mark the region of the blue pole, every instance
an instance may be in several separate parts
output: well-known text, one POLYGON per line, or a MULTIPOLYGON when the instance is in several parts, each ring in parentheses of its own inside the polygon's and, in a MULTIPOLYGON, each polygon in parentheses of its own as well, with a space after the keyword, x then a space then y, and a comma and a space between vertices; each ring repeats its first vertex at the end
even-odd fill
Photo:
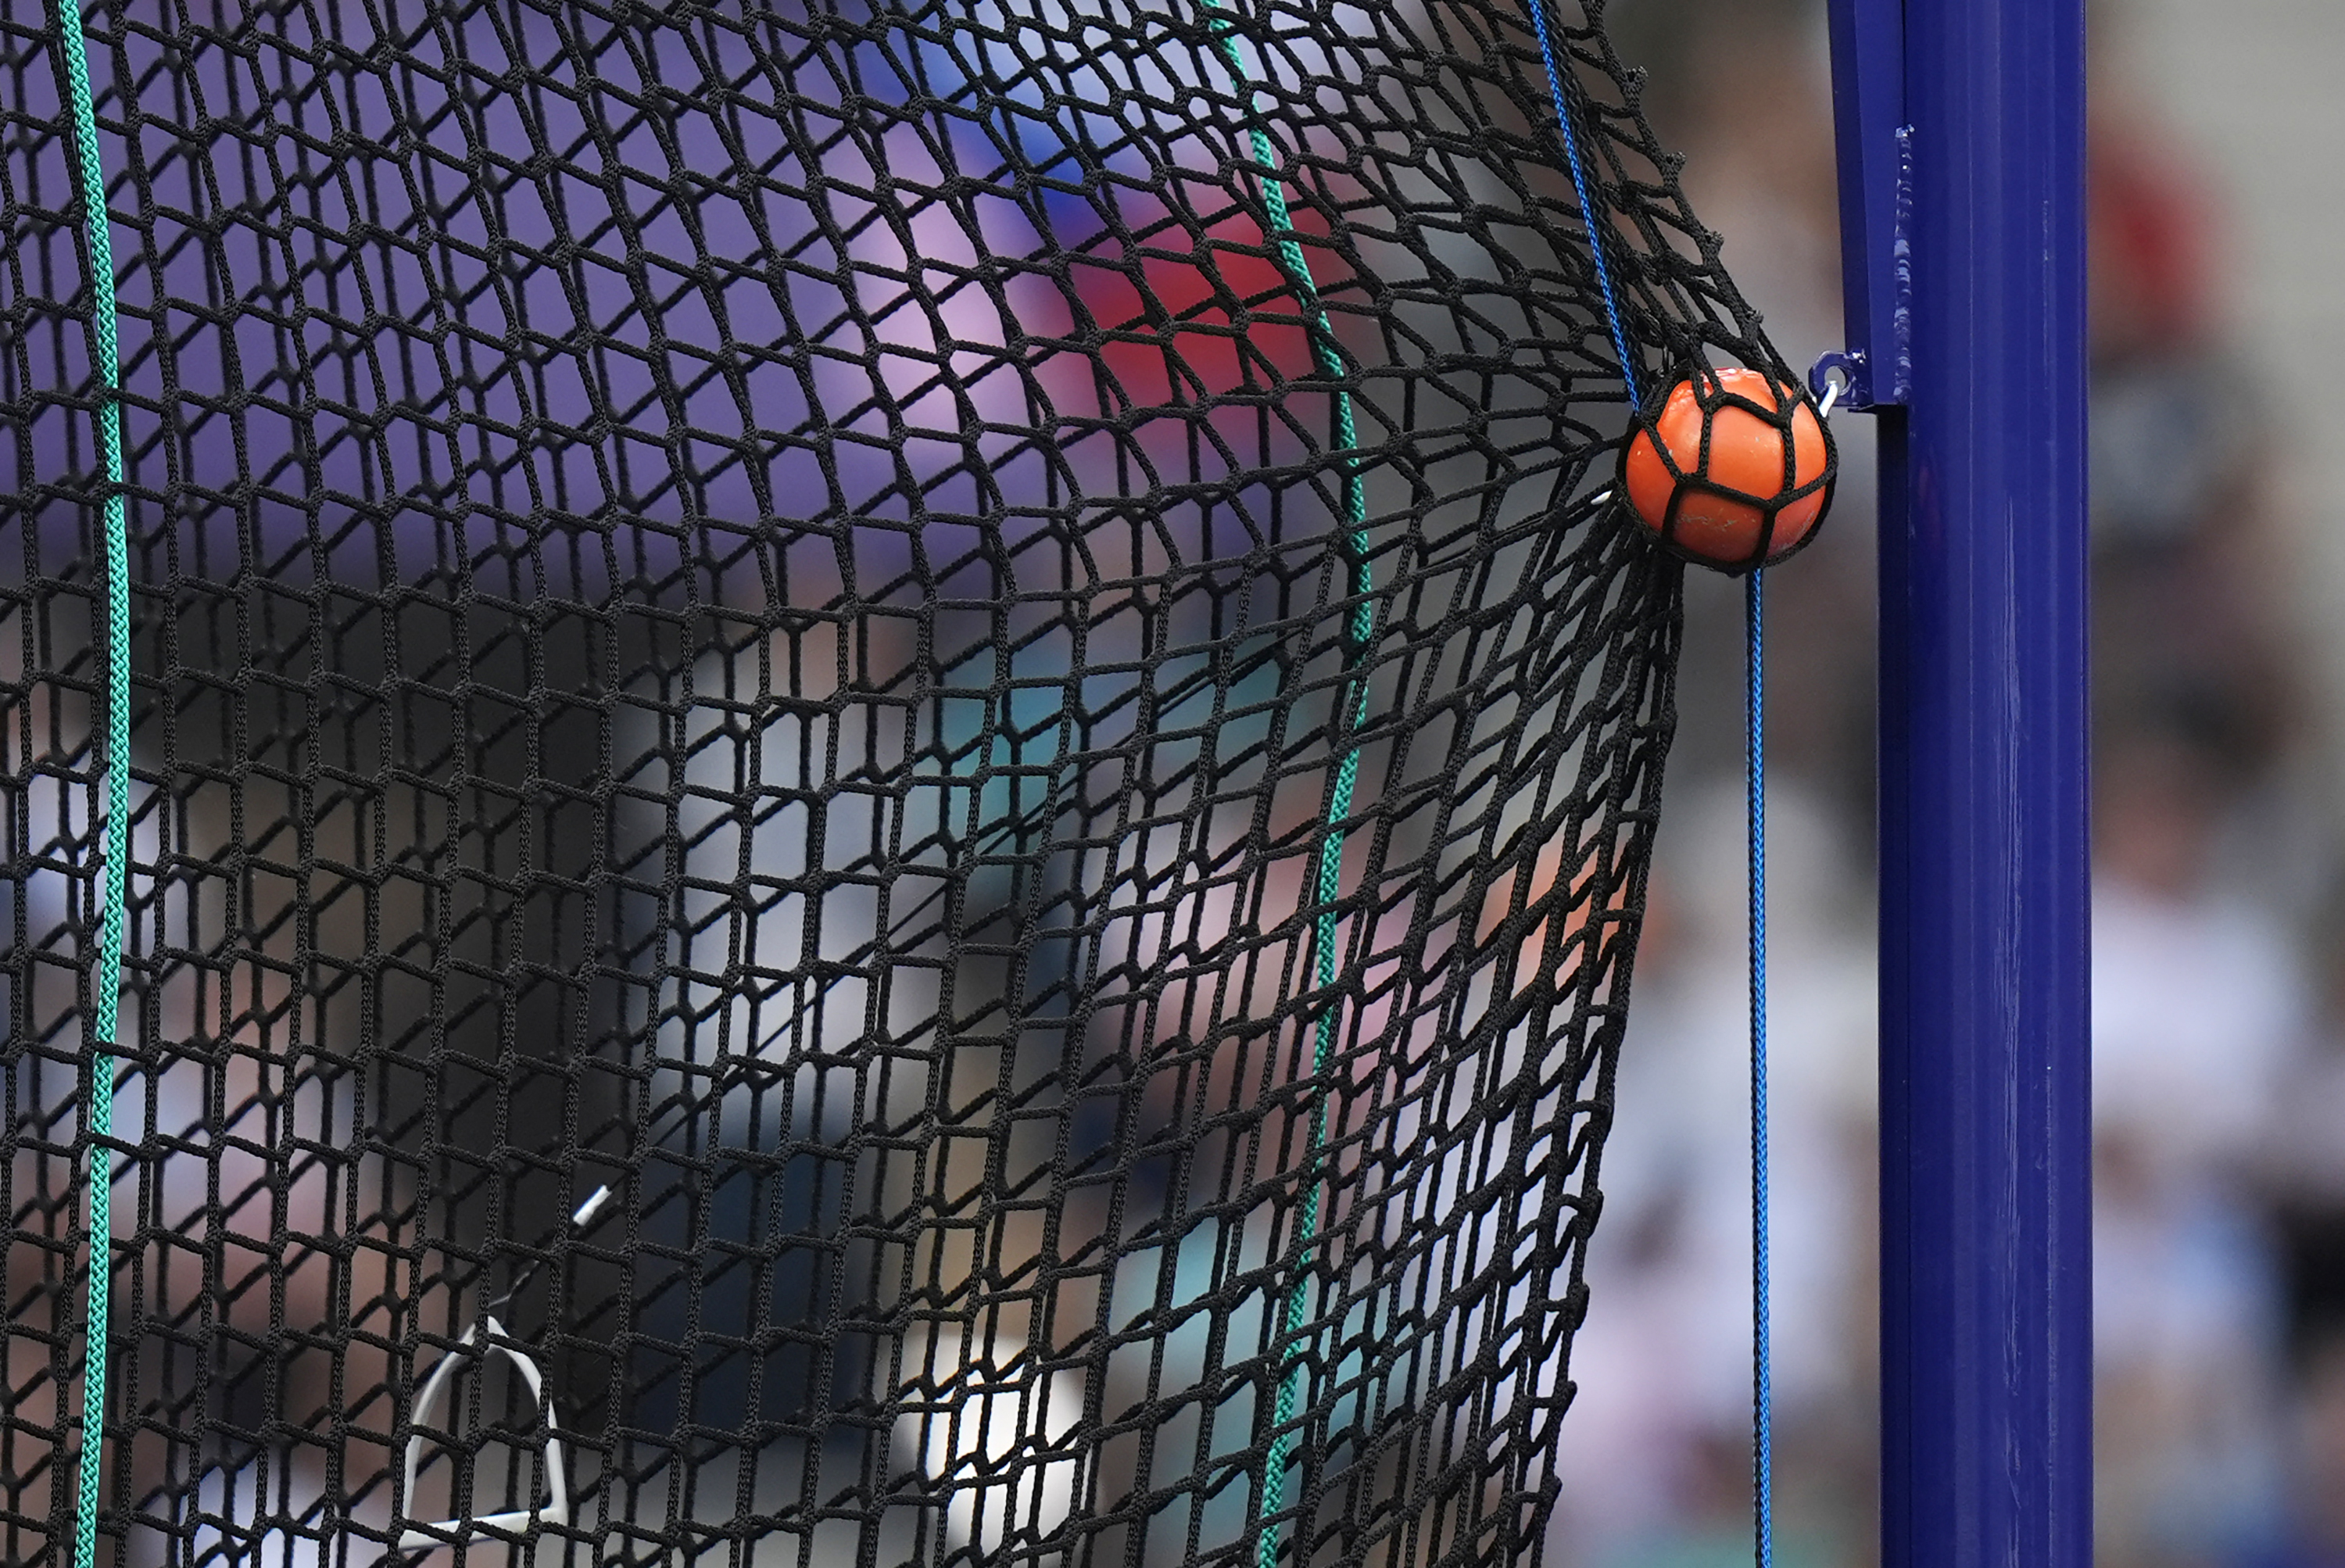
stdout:
MULTIPOLYGON (((1880 698, 1883 1559, 1889 1568, 2090 1568, 2091 1392, 2083 0, 1904 0, 1900 240, 1910 246, 1907 404, 1881 407, 1880 698)), ((1834 0, 1838 5, 1884 14, 1896 0, 1834 0)))

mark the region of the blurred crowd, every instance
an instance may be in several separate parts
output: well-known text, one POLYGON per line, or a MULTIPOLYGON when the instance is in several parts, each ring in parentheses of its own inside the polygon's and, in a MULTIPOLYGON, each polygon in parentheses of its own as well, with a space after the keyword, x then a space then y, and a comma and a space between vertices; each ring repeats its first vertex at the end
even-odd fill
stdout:
MULTIPOLYGON (((2221 199, 2154 99, 2105 52, 2096 56, 2091 126, 2096 816, 2094 1004, 2097 1561, 2106 1568, 2322 1568, 2345 1563, 2345 875, 2322 759, 2335 748, 2301 673, 2315 657, 2284 611, 2269 411, 2226 323, 2235 280, 2221 199)), ((1594 1568, 1679 1568, 1750 1561, 1750 1332, 1741 752, 1741 598, 1733 585, 1706 576, 1691 585, 1680 728, 1590 1273, 1592 1308, 1576 1346, 1558 1545, 1564 1561, 1594 1568)), ((1866 1563, 1877 1558, 1872 829, 1873 572, 1869 435, 1859 416, 1840 424, 1849 476, 1827 541, 1771 578, 1773 1250, 1780 1561, 1799 1567, 1866 1563)), ((1661 0, 1614 14, 1623 54, 1650 65, 1662 139, 1687 151, 1690 196, 1789 359, 1801 365, 1839 342, 1838 252, 1822 5, 1802 0, 1661 0), (1770 103, 1766 135, 1751 135, 1754 99, 1770 103)), ((2102 37, 2122 36, 2123 5, 2096 14, 2102 37)))

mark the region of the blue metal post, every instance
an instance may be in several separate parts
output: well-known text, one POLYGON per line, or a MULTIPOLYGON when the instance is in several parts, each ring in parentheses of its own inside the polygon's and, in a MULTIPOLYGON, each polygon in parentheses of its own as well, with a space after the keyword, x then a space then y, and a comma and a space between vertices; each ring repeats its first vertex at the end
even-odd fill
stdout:
POLYGON ((1843 157, 1871 170, 1856 197, 1867 290, 1852 294, 1852 344, 1882 352, 1886 298, 1911 310, 1898 328, 1910 382, 1873 374, 1882 446, 1880 697, 1883 1547, 1888 1568, 2089 1568, 2091 1531, 2083 0, 1835 0, 1835 38, 1880 43, 1894 16, 1904 64, 1900 92, 1840 93, 1843 157), (1902 161, 1892 234, 1882 232, 1882 158, 1902 161), (1891 151, 1880 145, 1883 113, 1905 122, 1891 151), (1883 246, 1911 255, 1904 276, 1883 246))

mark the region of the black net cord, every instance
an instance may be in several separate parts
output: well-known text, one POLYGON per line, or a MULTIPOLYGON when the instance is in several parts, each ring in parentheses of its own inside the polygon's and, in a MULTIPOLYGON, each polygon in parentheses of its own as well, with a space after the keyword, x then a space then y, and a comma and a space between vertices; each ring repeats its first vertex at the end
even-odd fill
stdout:
MULTIPOLYGON (((118 307, 129 606, 126 912, 100 1562, 1259 1563, 1520 1563, 1539 1557, 1670 713, 1680 568, 1608 500, 1629 408, 1528 14, 1513 4, 1063 3, 301 5, 209 0, 85 14, 118 307)), ((57 1563, 70 1556, 107 714, 103 382, 57 15, 34 0, 0 6, 0 1081, 6 1088, 0 1556, 57 1563)), ((1786 376, 1682 199, 1595 17, 1554 14, 1631 349, 1652 372, 1729 361, 1786 376)))

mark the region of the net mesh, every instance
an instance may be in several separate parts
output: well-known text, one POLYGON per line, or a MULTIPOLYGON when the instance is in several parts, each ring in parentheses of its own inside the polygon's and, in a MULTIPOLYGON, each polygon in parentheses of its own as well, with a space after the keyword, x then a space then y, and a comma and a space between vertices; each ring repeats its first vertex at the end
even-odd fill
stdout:
MULTIPOLYGON (((90 1163, 112 1175, 101 1560, 142 1563, 1508 1563, 1538 1556, 1664 751, 1681 570, 1608 494, 1629 403, 1528 11, 1491 0, 952 0, 939 5, 103 0, 86 19, 119 304, 132 612, 127 962, 112 1084, 92 1081, 107 711, 101 379, 56 15, 42 0, 0 2, 0 1004, 5 1004, 0 1555, 61 1563, 72 1536, 90 1163)), ((1788 377, 1690 213, 1592 10, 1549 14, 1639 383, 1726 361, 1788 377)))

